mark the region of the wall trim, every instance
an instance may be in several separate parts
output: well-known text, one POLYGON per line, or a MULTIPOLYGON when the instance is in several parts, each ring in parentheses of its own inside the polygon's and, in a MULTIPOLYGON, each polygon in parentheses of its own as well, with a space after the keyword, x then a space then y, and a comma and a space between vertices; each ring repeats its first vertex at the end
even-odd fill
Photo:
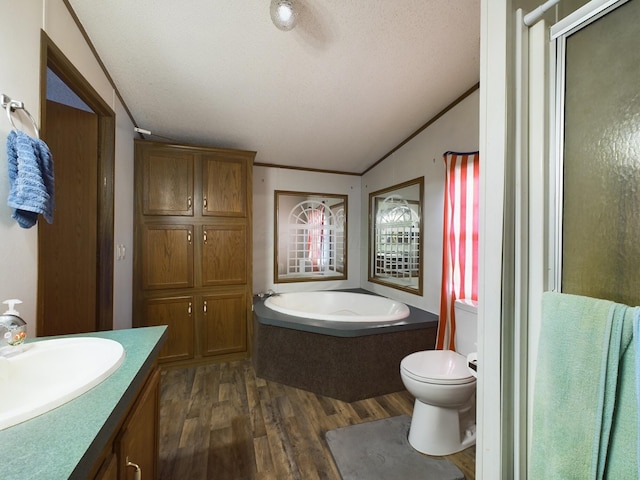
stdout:
POLYGON ((479 89, 480 83, 478 82, 432 118, 417 130, 395 147, 376 162, 360 173, 329 170, 301 167, 289 166, 267 163, 254 163, 254 166, 273 168, 278 168, 305 171, 346 175, 360 176, 364 175, 390 156, 430 126, 474 92, 479 89))
POLYGON ((402 147, 434 123, 470 95, 480 88, 480 83, 478 82, 451 103, 422 126, 385 155, 360 174, 363 175, 367 173, 402 147))
POLYGON ((340 171, 321 169, 312 168, 281 165, 268 163, 264 163, 254 162, 254 166, 264 167, 269 168, 277 168, 295 170, 322 173, 339 174, 343 175, 360 176, 363 174, 361 173, 340 171))

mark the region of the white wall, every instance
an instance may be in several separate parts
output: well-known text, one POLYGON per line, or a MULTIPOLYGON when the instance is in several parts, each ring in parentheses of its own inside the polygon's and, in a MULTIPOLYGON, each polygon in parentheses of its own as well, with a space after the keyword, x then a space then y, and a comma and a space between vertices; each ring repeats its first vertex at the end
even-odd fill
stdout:
MULTIPOLYGON (((478 95, 477 91, 363 177, 263 167, 256 167, 254 171, 254 292, 272 288, 280 292, 305 289, 365 288, 436 313, 439 308, 439 296, 442 231, 442 189, 444 174, 442 155, 446 150, 469 151, 478 150, 478 95), (286 190, 344 194, 349 196, 348 241, 348 279, 344 281, 306 282, 274 285, 273 277, 273 190, 286 190), (367 253, 368 193, 421 175, 425 175, 425 261, 424 296, 420 297, 367 282, 367 253)), ((125 260, 114 261, 114 328, 125 328, 131 325, 132 262, 133 240, 133 126, 89 48, 61 0, 31 0, 27 2, 4 2, 3 15, 20 21, 5 22, 0 32, 0 59, 5 67, 0 70, 0 92, 22 101, 33 116, 39 121, 40 32, 42 28, 116 113, 115 219, 114 224, 115 243, 124 245, 127 253, 125 260)), ((29 325, 29 335, 35 335, 37 288, 37 227, 24 231, 10 218, 11 212, 6 203, 9 188, 6 167, 0 169, 0 299, 16 297, 22 299, 21 313, 29 325)), ((11 128, 9 122, 0 120, 0 157, 5 157, 6 137, 11 128)))
POLYGON ((476 90, 426 129, 362 177, 361 244, 363 248, 360 253, 361 283, 363 288, 404 302, 439 315, 442 254, 443 219, 443 205, 445 172, 443 153, 447 151, 469 152, 478 150, 479 140, 479 91, 476 90), (425 186, 423 204, 423 217, 422 238, 424 243, 423 276, 423 297, 373 283, 368 281, 368 197, 370 193, 424 175, 425 186))
MULTIPOLYGON (((3 16, 7 20, 0 31, 0 61, 3 67, 0 71, 0 92, 22 102, 39 123, 40 115, 40 30, 44 30, 52 40, 117 114, 116 151, 115 242, 125 244, 130 258, 132 249, 133 178, 132 174, 133 154, 132 140, 133 126, 115 96, 113 90, 68 12, 62 0, 30 0, 18 2, 3 2, 3 16)), ((37 290, 37 226, 27 230, 21 229, 11 217, 11 211, 6 205, 9 188, 7 168, 3 167, 0 172, 0 299, 19 298, 24 302, 20 309, 21 315, 29 325, 29 335, 35 335, 37 290)), ((119 328, 131 326, 131 258, 116 263, 114 275, 114 327, 119 328)), ((6 162, 6 137, 10 130, 9 121, 0 121, 0 164, 6 162)))
POLYGON ((132 324, 133 254, 134 191, 133 187, 134 169, 134 160, 133 125, 120 102, 114 100, 116 116, 116 137, 114 195, 115 200, 114 225, 114 243, 124 247, 124 258, 119 260, 114 252, 114 280, 113 317, 113 329, 129 328, 132 324))
POLYGON ((284 292, 352 288, 360 287, 361 237, 361 211, 360 176, 324 173, 279 168, 256 166, 253 172, 253 291, 256 293, 270 289, 280 293, 284 292), (329 281, 284 283, 274 284, 273 278, 274 260, 274 190, 282 190, 317 193, 348 195, 347 227, 348 231, 347 271, 348 279, 343 281, 333 280, 329 281))
POLYGON ((258 166, 254 167, 253 184, 253 293, 272 289, 277 292, 361 287, 437 314, 439 313, 441 276, 444 173, 443 153, 449 150, 465 152, 478 150, 479 138, 479 91, 475 91, 435 122, 393 154, 363 176, 342 175, 258 166), (274 254, 274 190, 284 190, 348 195, 348 279, 344 281, 304 282, 273 284, 274 254), (420 177, 425 176, 425 196, 423 200, 424 224, 424 293, 422 297, 391 288, 368 282, 368 193, 420 177))

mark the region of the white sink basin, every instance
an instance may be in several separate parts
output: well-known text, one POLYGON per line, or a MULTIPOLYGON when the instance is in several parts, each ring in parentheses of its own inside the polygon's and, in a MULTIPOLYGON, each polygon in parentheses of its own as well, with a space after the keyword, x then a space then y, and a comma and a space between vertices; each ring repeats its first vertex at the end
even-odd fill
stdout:
POLYGON ((124 362, 125 352, 121 344, 113 340, 89 337, 75 337, 46 340, 24 344, 14 350, 3 349, 0 353, 0 430, 7 428, 47 412, 69 401, 86 392, 111 375, 124 362))

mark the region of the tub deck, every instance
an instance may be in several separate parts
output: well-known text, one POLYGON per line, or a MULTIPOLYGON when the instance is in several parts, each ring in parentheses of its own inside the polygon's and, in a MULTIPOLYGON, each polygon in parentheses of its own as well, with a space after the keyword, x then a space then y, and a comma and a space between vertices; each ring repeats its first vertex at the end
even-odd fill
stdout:
POLYGON ((257 376, 347 402, 378 396, 403 390, 399 367, 401 360, 410 353, 434 348, 437 331, 437 315, 411 307, 410 317, 387 324, 328 322, 297 318, 275 312, 258 302, 254 304, 254 326, 253 363, 257 376))

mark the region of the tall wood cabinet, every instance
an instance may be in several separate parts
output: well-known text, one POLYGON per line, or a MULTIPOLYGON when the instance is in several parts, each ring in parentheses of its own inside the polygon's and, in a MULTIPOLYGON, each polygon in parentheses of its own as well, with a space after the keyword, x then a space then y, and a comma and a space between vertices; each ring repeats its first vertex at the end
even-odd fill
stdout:
POLYGON ((248 356, 250 349, 252 290, 252 169, 255 152, 238 150, 182 145, 135 140, 135 175, 134 326, 168 325, 168 336, 158 361, 179 364, 205 363, 215 359, 242 358, 248 356))

